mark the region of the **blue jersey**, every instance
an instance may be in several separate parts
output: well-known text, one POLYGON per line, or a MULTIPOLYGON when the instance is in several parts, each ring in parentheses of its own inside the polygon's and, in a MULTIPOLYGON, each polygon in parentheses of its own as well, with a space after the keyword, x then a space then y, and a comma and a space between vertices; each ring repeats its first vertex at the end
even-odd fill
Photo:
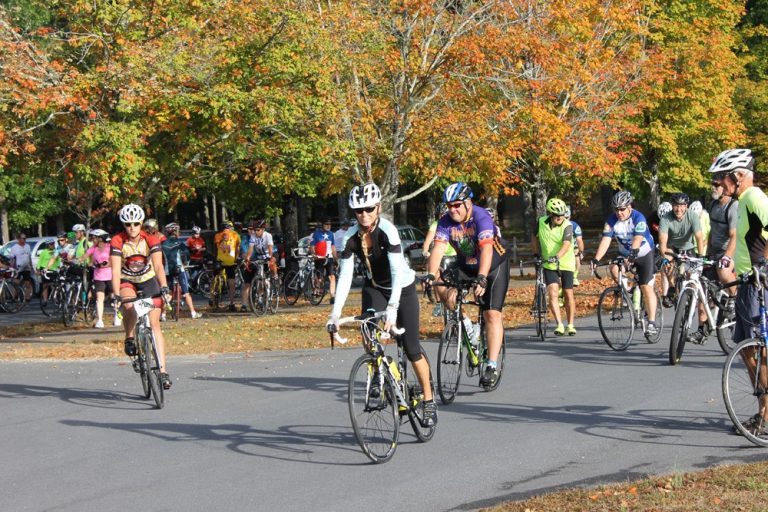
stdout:
POLYGON ((573 230, 573 237, 574 239, 583 236, 582 229, 575 221, 571 221, 572 226, 573 230))
POLYGON ((628 219, 620 222, 614 212, 608 217, 603 233, 603 237, 615 238, 618 243, 619 253, 624 256, 627 256, 632 248, 632 241, 635 236, 642 235, 643 239, 642 243, 639 248, 638 255, 640 257, 644 256, 652 251, 655 246, 650 231, 649 226, 643 214, 636 210, 633 210, 628 219))
POLYGON ((320 258, 327 258, 333 256, 332 247, 334 247, 334 233, 331 231, 326 231, 321 228, 318 228, 313 232, 310 245, 314 247, 315 255, 320 258))
POLYGON ((495 269, 502 260, 507 256, 502 239, 497 233, 497 229, 488 211, 473 204, 471 218, 464 224, 454 222, 447 212, 439 221, 434 240, 448 243, 456 250, 458 263, 464 270, 477 273, 479 263, 480 249, 484 246, 489 244, 493 245, 493 257, 491 269, 495 269))

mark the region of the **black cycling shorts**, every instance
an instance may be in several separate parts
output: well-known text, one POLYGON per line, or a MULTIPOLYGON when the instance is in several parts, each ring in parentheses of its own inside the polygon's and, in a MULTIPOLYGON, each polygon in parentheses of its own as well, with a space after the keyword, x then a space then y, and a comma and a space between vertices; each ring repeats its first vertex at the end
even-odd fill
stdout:
POLYGON ((653 252, 650 252, 644 256, 635 259, 636 277, 636 281, 641 285, 647 285, 652 283, 656 271, 655 268, 655 257, 653 252))
POLYGON ((562 289, 573 289, 574 277, 574 272, 562 270, 558 271, 544 268, 543 270, 545 283, 548 287, 551 284, 559 284, 562 279, 562 289))
POLYGON ((329 277, 335 275, 336 263, 334 258, 328 257, 330 258, 318 258, 315 263, 315 269, 324 269, 324 276, 329 277))
MULTIPOLYGON (((402 288, 397 319, 397 327, 406 329, 403 338, 403 345, 408 358, 412 362, 420 360, 423 352, 419 339, 419 303, 415 283, 402 288)), ((377 312, 386 310, 391 291, 364 284, 362 291, 362 314, 371 309, 377 312)))
MULTIPOLYGON (((483 305, 479 307, 482 311, 489 310, 501 311, 504 305, 509 284, 509 258, 503 256, 498 266, 490 271, 487 277, 487 285, 486 290, 482 298, 483 305)), ((469 272, 460 266, 452 267, 445 271, 450 273, 453 267, 459 269, 459 279, 463 280, 473 278, 477 276, 477 271, 469 272)))
POLYGON ((99 281, 97 280, 93 282, 96 292, 103 292, 108 295, 113 292, 112 288, 112 284, 111 280, 103 281, 99 281))

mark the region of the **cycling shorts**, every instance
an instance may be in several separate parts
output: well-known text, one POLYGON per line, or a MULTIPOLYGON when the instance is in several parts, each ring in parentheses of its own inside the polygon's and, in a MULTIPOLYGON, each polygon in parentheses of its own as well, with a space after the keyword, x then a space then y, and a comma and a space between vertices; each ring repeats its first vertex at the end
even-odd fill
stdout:
POLYGON ((175 281, 175 278, 179 280, 182 295, 185 295, 189 293, 189 279, 187 271, 179 271, 175 272, 168 276, 168 285, 170 289, 173 289, 175 281))
POLYGON ((96 292, 103 292, 107 295, 113 293, 111 280, 105 281, 99 281, 97 280, 93 282, 96 292))
POLYGON ((546 285, 555 284, 559 284, 562 279, 562 289, 573 289, 574 277, 574 271, 564 271, 566 270, 557 271, 545 268, 543 271, 546 285))
POLYGON ((651 252, 641 257, 635 258, 636 278, 637 282, 642 285, 651 284, 654 278, 655 272, 655 257, 653 252, 651 252))
MULTIPOLYGON (((487 279, 487 285, 486 290, 482 298, 483 305, 479 307, 482 311, 491 310, 501 311, 504 305, 509 283, 509 258, 506 257, 501 259, 498 266, 489 272, 487 279)), ((459 272, 459 279, 463 280, 473 278, 477 276, 476 272, 472 273, 468 272, 463 268, 457 265, 446 269, 446 272, 450 272, 453 268, 457 268, 459 272)))
POLYGON ((336 264, 336 260, 333 258, 318 258, 315 263, 315 268, 320 269, 324 269, 324 276, 329 277, 335 275, 336 264))
MULTIPOLYGON (((137 293, 142 291, 144 298, 154 297, 161 294, 159 283, 156 277, 140 283, 136 283, 125 280, 121 280, 120 289, 121 291, 128 288, 137 293)), ((157 306, 162 305, 162 298, 158 298, 154 300, 157 306), (159 305, 157 304, 159 299, 159 305)))
MULTIPOLYGON (((420 360, 423 352, 419 339, 419 302, 415 282, 401 289, 401 293, 397 319, 397 326, 406 330, 403 336, 403 345, 408 358, 412 362, 420 360)), ((369 285, 364 285, 362 292, 362 314, 371 309, 375 311, 385 311, 392 291, 369 285)))

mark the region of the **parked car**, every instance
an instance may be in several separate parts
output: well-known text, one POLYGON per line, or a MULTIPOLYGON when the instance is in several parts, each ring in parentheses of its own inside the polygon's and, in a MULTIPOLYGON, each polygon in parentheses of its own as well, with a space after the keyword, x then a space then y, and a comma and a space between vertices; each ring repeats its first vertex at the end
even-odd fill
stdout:
POLYGON ((412 268, 421 267, 426 263, 422 253, 423 244, 426 236, 418 229, 410 225, 397 225, 398 233, 400 237, 403 254, 407 264, 412 268))
MULTIPOLYGON (((40 253, 45 247, 47 241, 55 241, 57 237, 28 237, 25 242, 31 247, 31 257, 33 270, 36 269, 40 253)), ((13 240, 0 247, 0 254, 5 258, 9 258, 11 248, 17 244, 17 240, 13 240)), ((40 288, 40 281, 39 277, 33 271, 32 276, 35 288, 35 295, 39 294, 40 288)))

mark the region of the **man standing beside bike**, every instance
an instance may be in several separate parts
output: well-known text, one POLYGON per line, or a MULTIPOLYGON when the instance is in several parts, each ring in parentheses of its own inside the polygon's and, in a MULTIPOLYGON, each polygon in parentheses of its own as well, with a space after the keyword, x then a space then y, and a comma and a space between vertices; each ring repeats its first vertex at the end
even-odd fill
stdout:
POLYGON ((563 324, 558 299, 561 279, 564 295, 564 301, 568 322, 567 333, 570 337, 576 334, 576 330, 573 324, 575 316, 575 306, 573 293, 575 264, 575 255, 573 249, 573 226, 567 218, 568 208, 564 201, 558 198, 552 198, 547 201, 546 208, 547 214, 538 219, 537 227, 532 243, 534 254, 541 254, 543 261, 544 277, 548 292, 550 309, 557 323, 554 333, 558 336, 566 335, 566 329, 563 324))
MULTIPOLYGON (((609 248, 611 240, 616 239, 620 255, 626 258, 626 264, 636 266, 636 279, 642 294, 649 320, 645 334, 649 336, 656 336, 658 332, 658 327, 652 319, 656 318, 657 303, 654 288, 655 265, 654 256, 654 243, 645 216, 632 207, 633 197, 629 191, 619 191, 613 196, 611 203, 614 213, 609 216, 604 226, 601 240, 592 263, 592 270, 596 267, 609 248)), ((615 265, 610 270, 615 282, 618 276, 618 270, 615 265)))
POLYGON ((338 257, 334 239, 334 234, 331 230, 332 223, 330 219, 326 219, 321 226, 313 232, 309 247, 309 253, 315 255, 317 259, 316 268, 323 269, 325 277, 329 282, 330 304, 334 304, 336 291, 335 264, 338 257))
POLYGON ((352 283, 355 255, 361 260, 365 269, 365 276, 362 291, 362 313, 369 311, 386 311, 384 331, 388 332, 395 327, 405 328, 403 343, 408 358, 411 362, 424 395, 422 427, 431 427, 437 423, 437 407, 433 397, 430 381, 430 367, 419 341, 419 303, 416 289, 414 272, 405 264, 398 231, 392 223, 380 216, 381 191, 374 182, 352 188, 349 197, 349 206, 355 213, 358 223, 347 231, 340 259, 340 269, 336 300, 326 326, 329 332, 337 332, 340 316, 352 283))
MULTIPOLYGON (((144 210, 139 205, 129 204, 120 209, 119 218, 125 229, 111 239, 111 252, 112 284, 113 290, 119 290, 119 300, 134 299, 141 290, 145 298, 155 297, 155 307, 149 314, 151 328, 156 342, 160 371, 160 379, 164 389, 169 389, 172 384, 166 366, 164 338, 160 325, 160 318, 163 302, 159 295, 168 295, 169 291, 163 265, 161 243, 158 238, 143 231, 142 226, 145 216, 144 210)), ((136 356, 137 350, 134 338, 137 316, 132 303, 123 303, 123 323, 125 331, 125 353, 130 356, 136 356)))
POLYGON ((166 273, 170 288, 174 287, 174 280, 178 279, 181 290, 181 297, 185 302, 189 310, 192 319, 202 318, 202 314, 198 313, 195 309, 192 297, 189 291, 189 277, 186 268, 190 259, 190 253, 186 243, 179 238, 180 227, 177 223, 173 222, 166 225, 164 229, 167 238, 161 244, 167 269, 166 273))
MULTIPOLYGON (((759 266, 768 259, 768 198, 762 190, 754 185, 754 175, 755 161, 749 149, 734 149, 722 152, 717 157, 709 170, 714 180, 718 180, 723 186, 723 194, 732 198, 738 198, 738 215, 734 266, 736 275, 742 277, 750 272, 753 266, 759 266)), ((736 298, 736 314, 733 338, 734 344, 753 337, 753 328, 760 325, 759 297, 757 293, 765 293, 764 286, 756 287, 751 283, 745 283, 738 286, 736 298)), ((757 399, 757 413, 743 426, 757 435, 765 435, 768 431, 768 395, 764 391, 757 399)), ((741 351, 753 382, 755 377, 756 369, 753 355, 755 349, 751 348, 741 351)), ((755 388, 768 389, 768 381, 765 371, 760 371, 761 382, 755 388)))
MULTIPOLYGON (((458 182, 447 187, 443 194, 443 200, 449 211, 439 221, 434 240, 434 245, 427 263, 428 278, 434 279, 449 244, 455 249, 457 254, 456 268, 462 273, 476 281, 474 291, 476 298, 482 300, 482 313, 485 321, 488 347, 488 359, 485 372, 481 379, 481 385, 493 387, 498 380, 497 360, 504 340, 504 334, 502 310, 509 282, 509 260, 503 241, 497 234, 495 225, 488 211, 481 207, 474 207, 472 189, 466 183, 458 182)), ((457 293, 455 288, 438 287, 436 291, 445 307, 454 310, 457 293)))

